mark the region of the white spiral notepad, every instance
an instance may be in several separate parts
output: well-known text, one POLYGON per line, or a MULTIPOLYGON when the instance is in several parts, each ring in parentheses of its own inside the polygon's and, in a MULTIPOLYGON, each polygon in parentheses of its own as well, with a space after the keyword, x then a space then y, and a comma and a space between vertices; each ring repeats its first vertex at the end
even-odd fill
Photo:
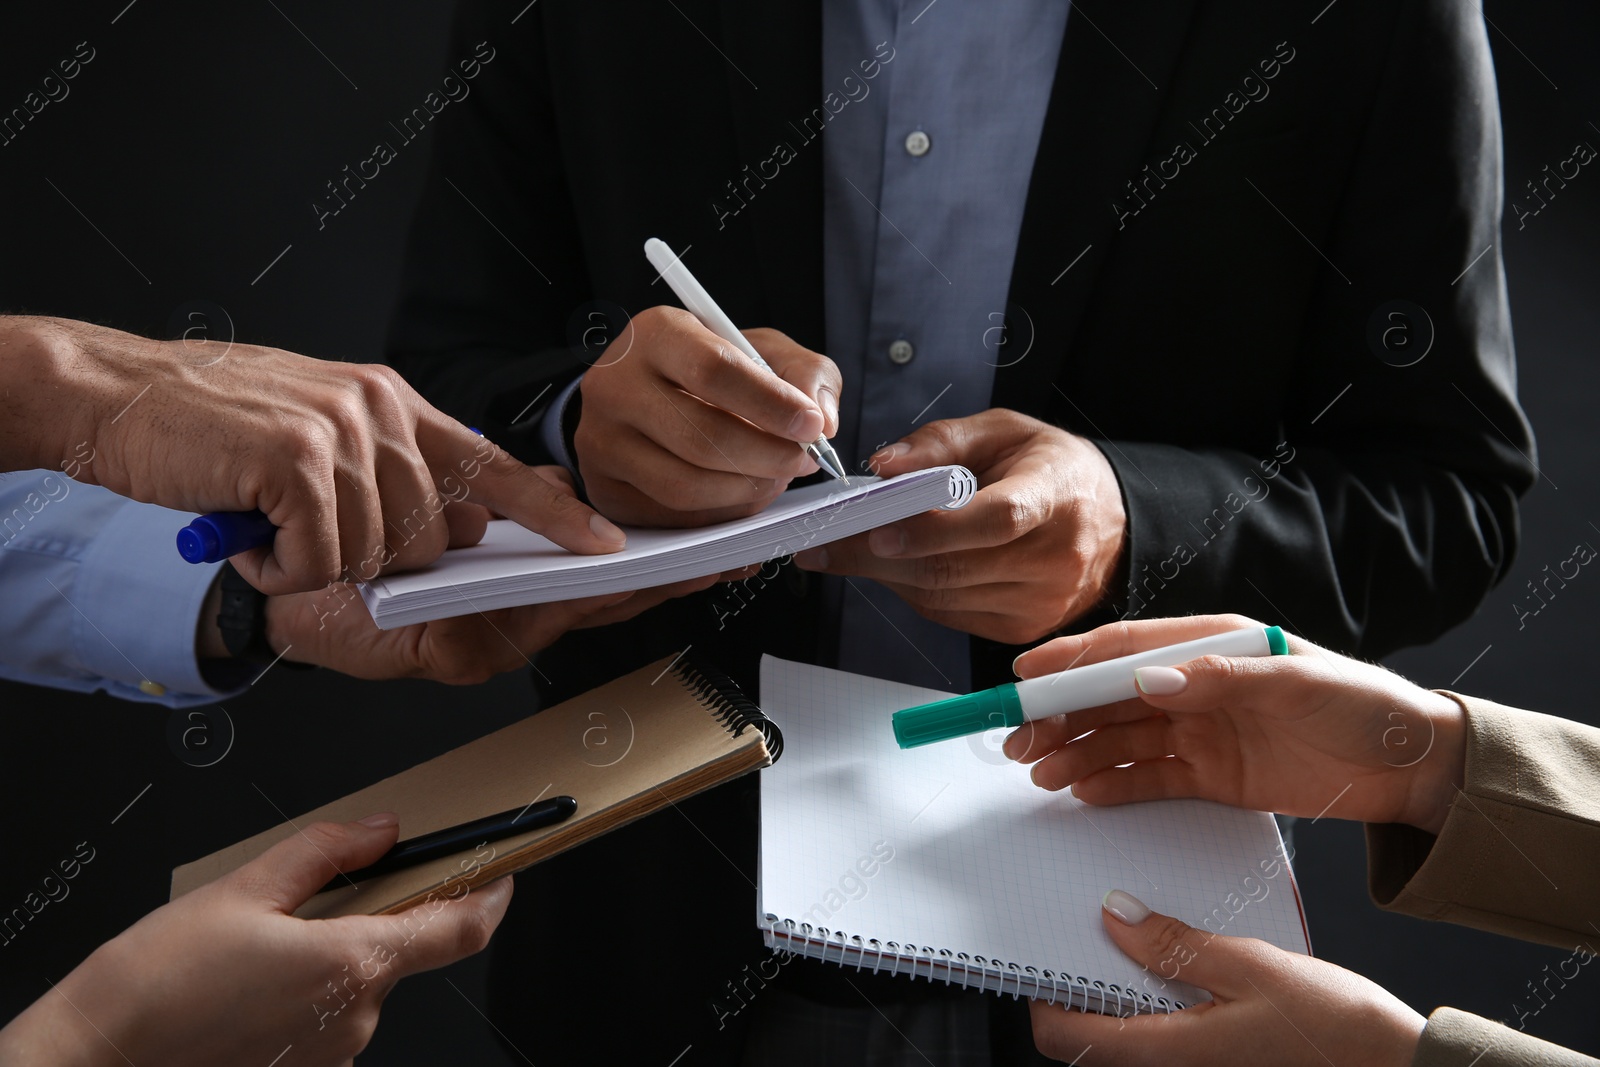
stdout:
POLYGON ((860 969, 1046 1000, 1114 1014, 1171 1011, 1209 998, 1203 991, 1173 979, 1177 966, 1145 969, 1120 953, 1102 927, 1100 900, 1107 889, 1126 888, 1155 909, 1214 933, 1261 938, 1289 951, 1310 952, 1296 887, 1273 816, 1195 800, 1163 801, 1113 807, 1082 806, 1069 792, 1047 793, 998 751, 999 731, 907 750, 897 748, 889 721, 893 711, 950 695, 769 657, 761 661, 761 707, 784 727, 786 758, 763 773, 757 912, 767 946, 860 969))
POLYGON ((819 546, 933 509, 952 509, 964 506, 977 490, 976 478, 963 466, 939 466, 886 479, 858 476, 843 484, 833 480, 787 491, 758 515, 695 529, 626 529, 628 544, 620 553, 577 556, 509 520, 493 520, 479 545, 447 551, 434 564, 420 570, 378 578, 361 586, 363 599, 380 629, 504 608, 650 588, 761 563, 819 546))

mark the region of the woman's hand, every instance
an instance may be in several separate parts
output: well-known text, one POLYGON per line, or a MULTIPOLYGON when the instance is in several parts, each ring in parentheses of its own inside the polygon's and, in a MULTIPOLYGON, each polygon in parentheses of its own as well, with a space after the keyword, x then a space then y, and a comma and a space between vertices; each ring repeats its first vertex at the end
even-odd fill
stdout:
POLYGON ((1411 1063, 1425 1019, 1378 985, 1334 965, 1280 949, 1259 940, 1208 934, 1152 910, 1130 894, 1116 889, 1107 895, 1101 918, 1108 933, 1123 952, 1161 978, 1186 982, 1210 992, 1214 1000, 1172 1013, 1120 1018, 1081 1012, 1037 1001, 1030 1004, 1035 1042, 1045 1056, 1086 1067, 1097 1065, 1205 1065, 1290 1067, 1359 1064, 1365 1067, 1405 1067, 1411 1063))
POLYGON ((401 915, 302 920, 291 914, 337 874, 370 864, 394 845, 399 833, 396 817, 387 813, 349 824, 315 823, 232 873, 156 910, 99 949, 0 1032, 0 1061, 16 1065, 270 1064, 292 1046, 294 1064, 344 1064, 365 1047, 375 1029, 382 1001, 401 977, 446 965, 482 949, 505 913, 513 890, 508 877, 468 892, 463 884, 401 915))
MULTIPOLYGON (((1377 823, 1404 822, 1437 833, 1463 780, 1465 716, 1455 700, 1418 687, 1382 667, 1352 660, 1291 636, 1289 656, 1227 658, 1210 655, 1175 668, 1143 668, 1135 673, 1142 697, 1026 724, 1007 738, 1005 754, 1034 766, 1033 781, 1048 790, 1069 787, 1086 803, 1109 804, 1173 797, 1201 797, 1235 806, 1309 817, 1332 816, 1377 823)), ((1260 623, 1238 616, 1208 616, 1120 623, 1049 642, 1018 657, 1016 668, 1021 677, 1035 676, 1260 623)))

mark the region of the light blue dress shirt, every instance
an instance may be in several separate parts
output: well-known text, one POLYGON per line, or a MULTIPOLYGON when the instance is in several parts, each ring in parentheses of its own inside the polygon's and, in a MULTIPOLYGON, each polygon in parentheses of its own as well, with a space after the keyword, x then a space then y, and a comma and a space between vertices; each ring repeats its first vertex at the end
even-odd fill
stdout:
MULTIPOLYGON (((836 92, 852 99, 829 123, 823 136, 826 352, 841 368, 844 384, 838 452, 858 462, 931 420, 972 415, 987 408, 1024 206, 1069 11, 1064 0, 823 0, 823 96, 836 92), (874 57, 882 41, 894 49, 874 79, 863 81, 860 62, 874 57)), ((882 585, 855 578, 829 581, 829 596, 841 611, 840 668, 939 689, 966 691, 971 681, 967 635, 928 622, 882 585)))
POLYGON ((183 707, 214 702, 231 694, 211 688, 201 675, 195 651, 196 624, 219 565, 189 565, 178 556, 174 536, 194 516, 128 500, 99 487, 80 484, 55 471, 35 470, 0 475, 0 678, 84 692, 102 690, 123 699, 183 707))

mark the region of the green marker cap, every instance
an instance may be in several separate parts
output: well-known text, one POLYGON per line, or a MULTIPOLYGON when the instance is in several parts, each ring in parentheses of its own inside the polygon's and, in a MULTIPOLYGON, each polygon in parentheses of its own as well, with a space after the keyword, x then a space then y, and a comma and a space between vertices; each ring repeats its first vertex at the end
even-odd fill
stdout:
POLYGON ((1014 684, 1003 684, 996 688, 897 711, 892 716, 893 729, 899 746, 905 749, 972 734, 999 727, 1018 727, 1026 720, 1014 684))
POLYGON ((1279 626, 1267 626, 1265 631, 1271 654, 1275 656, 1290 654, 1286 637, 1279 626))

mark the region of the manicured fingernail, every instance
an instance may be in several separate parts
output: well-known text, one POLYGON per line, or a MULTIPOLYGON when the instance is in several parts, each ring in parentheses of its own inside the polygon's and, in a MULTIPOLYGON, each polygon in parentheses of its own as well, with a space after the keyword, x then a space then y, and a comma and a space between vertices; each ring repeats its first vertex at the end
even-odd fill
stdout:
POLYGON ((904 442, 899 442, 881 449, 872 455, 871 462, 885 463, 895 458, 909 453, 911 446, 904 442))
POLYGON ((1182 671, 1170 667, 1155 666, 1135 669, 1136 686, 1142 693, 1155 696, 1174 695, 1183 691, 1187 685, 1187 678, 1182 671))
POLYGON ((794 440, 804 442, 810 442, 823 432, 823 418, 820 412, 811 409, 798 412, 791 421, 788 428, 788 435, 794 440))
POLYGON ((372 814, 358 820, 361 825, 371 829, 382 829, 397 825, 398 821, 398 815, 392 812, 381 812, 372 814))
POLYGON ((592 532, 601 540, 612 544, 620 545, 626 543, 626 535, 621 529, 596 512, 591 517, 589 524, 592 532))
POLYGON ((829 557, 826 549, 819 548, 800 552, 794 557, 796 565, 807 570, 818 570, 825 569, 828 565, 829 557))
POLYGON ((1016 760, 1027 751, 1027 743, 1021 739, 1022 728, 1007 737, 1002 747, 1002 752, 1008 759, 1016 760))
POLYGON ((904 553, 906 546, 906 536, 900 528, 891 526, 877 529, 869 533, 868 546, 875 556, 882 558, 898 557, 904 553))
POLYGON ((1102 907, 1125 925, 1137 925, 1143 922, 1152 914, 1152 910, 1138 898, 1121 889, 1113 889, 1106 893, 1102 901, 1102 907))
POLYGON ((836 427, 838 424, 838 399, 832 390, 825 387, 818 392, 818 402, 824 414, 826 421, 831 421, 836 427))

